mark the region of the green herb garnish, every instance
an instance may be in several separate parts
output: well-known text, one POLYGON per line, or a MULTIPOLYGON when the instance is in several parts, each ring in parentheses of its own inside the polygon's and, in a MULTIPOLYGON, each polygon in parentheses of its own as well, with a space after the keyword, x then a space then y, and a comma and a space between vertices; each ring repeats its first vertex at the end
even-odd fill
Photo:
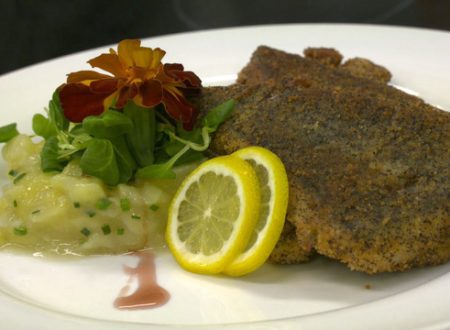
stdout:
POLYGON ((45 172, 51 172, 55 171, 59 172, 62 171, 68 162, 69 161, 60 157, 60 147, 58 138, 55 136, 50 136, 45 142, 40 155, 41 157, 41 169, 45 172))
POLYGON ((91 231, 87 228, 85 227, 80 231, 84 236, 88 237, 91 233, 91 231))
POLYGON ((120 206, 122 210, 122 211, 126 212, 124 211, 129 211, 131 208, 130 200, 127 198, 121 198, 120 201, 120 206))
POLYGON ((104 198, 99 199, 96 204, 96 208, 100 210, 106 210, 112 203, 108 198, 104 197, 104 198))
POLYGON ((133 214, 131 216, 132 219, 135 219, 138 220, 142 218, 138 215, 134 214, 133 214))
MULTIPOLYGON (((200 91, 202 81, 192 72, 183 70, 182 64, 163 65, 161 51, 138 46, 141 57, 139 61, 133 59, 128 69, 120 68, 108 78, 112 87, 101 91, 92 85, 100 82, 92 71, 78 71, 76 77, 69 73, 68 81, 55 90, 44 114, 35 114, 32 119, 32 128, 35 134, 45 140, 40 156, 42 172, 61 172, 72 160, 77 160, 84 174, 99 178, 110 187, 137 179, 175 179, 174 167, 204 158, 203 152, 209 147, 212 133, 231 115, 235 101, 229 100, 212 109, 201 119, 195 121, 197 112, 190 103, 185 92, 189 91, 193 94, 200 91), (83 76, 86 89, 84 97, 79 97, 78 82, 73 82, 74 77, 77 81, 83 76), (137 78, 140 85, 134 85, 137 78)), ((16 123, 0 127, 0 142, 6 142, 18 134, 16 123)), ((112 58, 121 61, 117 53, 96 57, 106 67, 111 65, 112 58)), ((138 44, 136 40, 123 40, 120 47, 134 47, 138 44)), ((16 174, 14 183, 25 175, 16 174)), ((120 204, 123 211, 129 210, 129 206, 120 204)))
POLYGON ((16 123, 13 123, 0 127, 0 142, 7 142, 19 134, 16 127, 17 126, 16 123))
POLYGON ((33 130, 36 134, 45 138, 49 138, 53 136, 56 136, 57 132, 57 129, 52 121, 51 121, 43 115, 41 114, 35 114, 32 119, 32 128, 33 130))
POLYGON ((122 113, 111 109, 98 116, 93 116, 85 118, 82 123, 75 126, 70 130, 60 130, 56 124, 57 135, 48 137, 41 155, 43 170, 48 171, 61 170, 73 157, 80 157, 80 166, 85 174, 95 176, 103 180, 107 184, 112 186, 127 182, 135 176, 141 179, 170 179, 175 178, 173 167, 201 159, 211 140, 210 135, 217 130, 218 126, 230 116, 235 103, 231 99, 208 112, 193 130, 187 131, 179 124, 174 125, 158 108, 150 109, 140 107, 129 101, 124 108, 122 113))
POLYGON ((132 132, 134 128, 132 120, 127 116, 121 112, 112 110, 107 110, 100 116, 90 116, 86 117, 83 121, 82 127, 85 132, 92 136, 97 138, 112 139, 132 132))
POLYGON ((17 175, 19 172, 13 169, 11 169, 8 173, 8 175, 13 177, 17 176, 17 175))
POLYGON ((15 209, 18 205, 17 200, 13 200, 13 205, 15 209))
POLYGON ((96 212, 91 210, 88 210, 86 213, 90 218, 94 217, 96 214, 96 212))
POLYGON ((34 215, 35 214, 41 213, 40 212, 40 210, 35 210, 30 213, 34 215))
POLYGON ((136 162, 140 167, 144 167, 154 163, 154 153, 156 130, 155 109, 148 109, 137 106, 134 102, 128 102, 125 106, 123 111, 126 116, 131 119, 134 129, 129 132, 126 136, 128 147, 136 162))
POLYGON ((23 172, 24 173, 19 174, 14 178, 13 183, 15 184, 17 183, 26 176, 27 173, 23 172))
POLYGON ((81 206, 82 205, 78 202, 74 202, 73 204, 74 208, 80 208, 81 206))
POLYGON ((150 205, 149 209, 155 212, 160 208, 157 204, 154 204, 150 205))
POLYGON ((81 157, 80 166, 84 173, 90 175, 100 178, 107 184, 112 185, 118 185, 120 177, 119 169, 116 158, 113 145, 111 141, 104 139, 92 139, 81 157))
POLYGON ((123 235, 124 233, 124 228, 117 228, 116 232, 118 236, 119 235, 123 235))
POLYGON ((109 235, 111 233, 111 229, 109 225, 107 224, 106 224, 101 227, 103 228, 101 228, 104 235, 109 235))
POLYGON ((23 236, 27 234, 27 228, 23 226, 18 226, 20 227, 15 227, 14 230, 14 234, 18 236, 23 236))
POLYGON ((235 100, 230 100, 221 104, 208 112, 201 122, 200 126, 190 131, 186 131, 179 124, 176 128, 167 123, 160 125, 160 130, 170 139, 163 147, 166 153, 171 156, 168 160, 160 164, 154 164, 138 169, 136 176, 143 179, 166 179, 175 178, 175 174, 172 169, 176 165, 180 165, 186 162, 183 157, 188 160, 199 158, 201 152, 205 151, 209 146, 211 139, 210 134, 216 131, 219 125, 228 118, 231 114, 235 104, 235 100))

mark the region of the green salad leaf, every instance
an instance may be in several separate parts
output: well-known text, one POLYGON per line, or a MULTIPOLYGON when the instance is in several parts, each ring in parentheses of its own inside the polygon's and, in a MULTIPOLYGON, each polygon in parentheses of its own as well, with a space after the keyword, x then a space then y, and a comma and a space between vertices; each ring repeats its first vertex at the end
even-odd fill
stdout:
POLYGON ((157 164, 146 166, 148 167, 141 168, 137 171, 136 176, 137 178, 144 179, 172 179, 176 178, 176 175, 172 168, 172 165, 168 163, 163 163, 161 164, 157 164))
POLYGON ((107 184, 112 186, 117 185, 120 181, 120 174, 113 146, 110 140, 103 139, 94 139, 89 142, 88 146, 82 155, 80 161, 80 166, 83 172, 86 174, 100 178, 107 184))
POLYGON ((115 153, 117 164, 119 171, 120 175, 119 182, 124 183, 128 182, 133 176, 134 171, 137 167, 137 163, 131 154, 127 144, 124 136, 118 137, 112 140, 113 145, 115 153))
POLYGON ((59 172, 63 170, 67 163, 68 162, 59 158, 59 151, 58 140, 56 136, 50 136, 45 142, 41 152, 41 168, 44 172, 48 172, 57 171, 59 172))
POLYGON ((47 111, 47 117, 41 114, 35 114, 32 119, 32 128, 35 134, 44 138, 47 139, 58 134, 58 132, 63 131, 68 129, 70 123, 64 116, 62 108, 60 104, 59 97, 58 93, 55 91, 49 103, 47 111))
POLYGON ((55 90, 49 103, 48 109, 48 113, 50 121, 56 126, 58 130, 67 130, 69 127, 70 123, 68 119, 64 116, 64 114, 60 101, 58 90, 55 90))
POLYGON ((133 130, 133 122, 129 117, 118 111, 112 110, 107 110, 100 116, 91 116, 87 117, 83 120, 82 127, 86 133, 98 138, 104 138, 108 139, 123 135, 127 133, 131 133, 133 130))
MULTIPOLYGON (((208 112, 191 131, 185 130, 181 124, 173 121, 161 107, 143 108, 129 100, 122 111, 111 108, 100 115, 87 117, 80 123, 71 123, 65 117, 56 91, 49 103, 46 114, 35 114, 32 119, 33 132, 45 140, 41 153, 41 167, 44 172, 62 171, 70 161, 77 159, 84 174, 98 177, 107 184, 112 186, 135 179, 172 179, 176 177, 173 167, 200 160, 205 157, 203 153, 209 146, 212 134, 231 114, 235 104, 234 100, 226 101, 208 112)), ((0 142, 6 142, 18 134, 15 123, 0 127, 0 142)))
POLYGON ((140 107, 133 102, 128 102, 125 106, 123 112, 133 123, 133 129, 126 136, 127 143, 130 151, 139 166, 142 167, 150 165, 154 163, 154 153, 156 129, 155 108, 148 109, 140 107))
POLYGON ((57 129, 53 123, 47 118, 44 115, 40 114, 35 114, 32 119, 32 128, 36 135, 40 136, 46 139, 56 135, 57 133, 57 129))
POLYGON ((235 100, 231 99, 219 105, 213 109, 209 111, 202 121, 202 126, 207 126, 210 132, 215 132, 222 123, 231 116, 233 110, 235 105, 235 100))
POLYGON ((13 123, 0 127, 0 142, 7 142, 19 134, 16 127, 17 126, 16 123, 13 123))
POLYGON ((230 117, 235 105, 235 101, 231 99, 221 104, 208 112, 201 122, 201 126, 189 131, 184 130, 179 124, 176 128, 166 123, 160 124, 160 130, 166 134, 169 138, 169 142, 166 143, 164 151, 171 157, 163 163, 150 165, 139 169, 136 174, 136 177, 144 179, 161 179, 174 178, 176 174, 172 171, 174 166, 184 164, 191 161, 200 160, 203 156, 202 152, 208 148, 211 140, 210 134, 216 131, 220 124, 230 117))

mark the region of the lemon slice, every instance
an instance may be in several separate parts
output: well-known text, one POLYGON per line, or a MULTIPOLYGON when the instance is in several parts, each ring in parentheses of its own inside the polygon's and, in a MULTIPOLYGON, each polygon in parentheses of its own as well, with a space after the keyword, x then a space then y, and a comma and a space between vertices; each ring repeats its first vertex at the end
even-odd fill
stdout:
POLYGON ((175 195, 169 208, 169 214, 166 232, 166 240, 171 251, 177 261, 183 268, 196 273, 211 274, 220 273, 245 247, 248 242, 258 216, 260 195, 258 181, 255 172, 249 163, 237 157, 225 156, 212 159, 203 163, 186 178, 175 195))
POLYGON ((268 258, 275 246, 279 238, 283 228, 288 204, 288 181, 286 172, 283 164, 279 158, 273 152, 261 147, 248 147, 235 152, 230 156, 240 158, 248 162, 252 167, 256 173, 258 178, 261 196, 259 217, 254 227, 249 241, 242 253, 225 268, 224 273, 233 276, 240 276, 252 272, 261 266, 268 258))

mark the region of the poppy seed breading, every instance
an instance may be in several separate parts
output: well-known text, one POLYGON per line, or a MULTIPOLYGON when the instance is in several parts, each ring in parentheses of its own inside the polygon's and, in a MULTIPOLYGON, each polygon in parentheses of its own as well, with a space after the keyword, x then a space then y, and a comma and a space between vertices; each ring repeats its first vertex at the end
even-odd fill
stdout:
POLYGON ((242 147, 258 145, 268 148, 278 155, 284 163, 289 177, 290 193, 287 220, 284 233, 271 257, 272 262, 293 263, 307 260, 314 252, 339 260, 353 269, 370 273, 406 270, 410 268, 445 263, 450 257, 450 113, 434 108, 417 98, 385 84, 386 76, 380 67, 370 64, 368 70, 377 74, 367 79, 344 68, 326 66, 315 60, 260 47, 238 77, 241 83, 226 87, 204 88, 201 96, 191 100, 203 111, 233 97, 237 100, 234 115, 218 129, 211 146, 211 152, 219 154, 229 154, 242 147))

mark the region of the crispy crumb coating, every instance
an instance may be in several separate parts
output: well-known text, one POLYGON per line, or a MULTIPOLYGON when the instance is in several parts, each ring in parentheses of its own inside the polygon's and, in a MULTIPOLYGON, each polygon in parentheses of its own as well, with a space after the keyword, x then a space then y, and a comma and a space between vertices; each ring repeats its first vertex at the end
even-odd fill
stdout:
POLYGON ((348 71, 352 75, 357 77, 369 79, 383 83, 388 83, 391 79, 391 73, 385 68, 374 63, 369 60, 361 58, 353 58, 346 61, 340 68, 348 71))
MULTIPOLYGON (((281 74, 283 62, 271 62, 270 67, 254 63, 261 60, 258 54, 241 73, 238 84, 226 87, 204 88, 202 95, 192 100, 203 111, 233 97, 238 101, 233 117, 222 125, 213 139, 211 151, 218 154, 227 154, 245 146, 258 145, 268 148, 280 156, 286 166, 290 187, 290 197, 286 225, 281 239, 271 257, 272 262, 291 263, 306 261, 315 252, 339 260, 352 269, 369 273, 402 271, 415 267, 440 264, 450 259, 450 113, 429 106, 419 99, 373 79, 356 77, 344 70, 332 69, 314 61, 313 68, 318 74, 311 73, 311 62, 307 73, 291 71, 291 76, 281 74), (320 77, 324 77, 328 80, 319 86, 320 77), (264 77, 257 85, 253 79, 264 77)), ((287 61, 289 66, 311 60, 263 47, 263 51, 287 61)))
POLYGON ((341 64, 343 57, 338 51, 332 48, 326 48, 322 47, 318 48, 314 48, 310 47, 311 48, 306 48, 303 52, 305 57, 313 59, 319 62, 324 65, 332 67, 336 67, 341 64))

